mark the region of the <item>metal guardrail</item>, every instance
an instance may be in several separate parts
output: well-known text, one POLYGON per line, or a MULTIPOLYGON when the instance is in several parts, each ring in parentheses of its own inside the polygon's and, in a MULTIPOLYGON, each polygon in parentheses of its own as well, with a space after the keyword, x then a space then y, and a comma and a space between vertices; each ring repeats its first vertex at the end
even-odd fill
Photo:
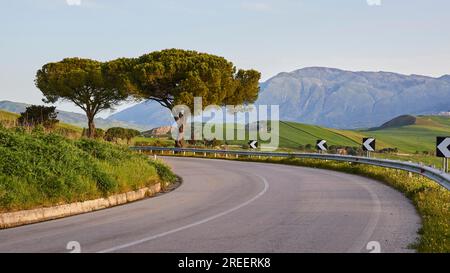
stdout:
POLYGON ((435 181, 448 190, 450 190, 450 174, 444 172, 440 170, 430 167, 415 163, 401 161, 363 157, 328 154, 306 153, 295 153, 273 152, 248 151, 230 150, 197 149, 189 148, 169 148, 165 147, 139 146, 130 147, 130 149, 138 151, 172 151, 173 154, 178 153, 198 153, 206 155, 207 154, 219 154, 241 156, 251 156, 274 157, 287 157, 313 159, 328 160, 357 163, 407 171, 412 173, 416 173, 435 181))

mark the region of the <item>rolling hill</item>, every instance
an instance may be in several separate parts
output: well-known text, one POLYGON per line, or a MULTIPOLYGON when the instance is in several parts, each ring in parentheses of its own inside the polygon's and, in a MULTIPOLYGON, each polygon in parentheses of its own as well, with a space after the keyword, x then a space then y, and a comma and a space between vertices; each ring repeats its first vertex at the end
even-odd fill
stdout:
POLYGON ((388 147, 396 147, 401 151, 409 153, 413 153, 426 151, 433 152, 435 149, 436 136, 446 136, 450 135, 450 117, 440 116, 419 116, 413 117, 415 122, 410 122, 413 120, 411 117, 407 118, 404 116, 386 123, 381 127, 363 131, 358 131, 358 133, 375 137, 383 141, 388 147))
MULTIPOLYGON (((139 130, 146 130, 151 128, 147 127, 149 126, 111 119, 96 118, 95 121, 97 127, 99 128, 106 129, 112 127, 120 127, 131 128, 139 130)), ((87 127, 87 120, 85 115, 77 113, 64 111, 57 109, 58 114, 58 118, 61 122, 73 125, 79 127, 87 127)), ((25 111, 29 104, 7 101, 0 101, 0 110, 2 110, 18 114, 25 111)))
MULTIPOLYGON (((327 140, 327 144, 330 146, 355 147, 360 147, 362 139, 367 136, 365 133, 357 131, 347 130, 343 130, 321 127, 320 126, 304 124, 293 122, 280 121, 279 128, 279 148, 297 149, 301 146, 312 145, 313 149, 315 149, 316 141, 319 139, 327 140)), ((227 141, 231 144, 239 144, 241 145, 246 143, 250 140, 247 135, 245 141, 227 141)), ((378 142, 378 148, 385 148, 390 147, 386 142, 385 144, 381 138, 378 142)))
MULTIPOLYGON (((71 138, 79 138, 82 134, 82 128, 74 125, 61 122, 58 122, 54 131, 60 133, 65 136, 71 138)), ((7 127, 13 127, 17 125, 17 120, 19 116, 19 114, 14 113, 1 110, 0 111, 0 125, 7 127)))
MULTIPOLYGON (((305 145, 309 144, 315 146, 317 139, 326 139, 329 145, 341 146, 360 147, 363 137, 375 137, 377 140, 377 150, 388 148, 397 148, 401 154, 405 153, 410 154, 421 153, 425 151, 432 154, 435 149, 436 136, 445 136, 450 135, 450 117, 438 116, 401 116, 387 122, 379 127, 366 130, 342 130, 292 122, 280 121, 280 147, 285 148, 296 149, 301 145, 305 145)), ((248 141, 248 137, 245 141, 232 141, 231 144, 242 144, 248 141)))

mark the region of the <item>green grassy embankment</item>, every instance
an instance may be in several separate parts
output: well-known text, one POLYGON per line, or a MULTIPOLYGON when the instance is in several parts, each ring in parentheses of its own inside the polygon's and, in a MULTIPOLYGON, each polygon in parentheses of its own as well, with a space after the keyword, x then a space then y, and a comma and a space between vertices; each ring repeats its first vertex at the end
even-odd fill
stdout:
POLYGON ((88 200, 128 191, 162 182, 163 186, 175 180, 175 176, 167 166, 161 163, 150 160, 146 157, 129 151, 128 148, 100 141, 84 139, 71 140, 57 134, 47 134, 40 132, 28 133, 19 127, 15 129, 5 129, 0 124, 0 212, 14 211, 74 202, 88 200))

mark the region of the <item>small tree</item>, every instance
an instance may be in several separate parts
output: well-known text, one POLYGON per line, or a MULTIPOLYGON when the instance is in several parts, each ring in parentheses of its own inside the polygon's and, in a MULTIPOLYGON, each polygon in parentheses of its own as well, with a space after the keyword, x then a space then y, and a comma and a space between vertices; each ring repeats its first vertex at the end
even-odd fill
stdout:
POLYGON ((125 137, 127 141, 127 144, 130 144, 131 139, 140 135, 141 135, 140 131, 133 129, 125 129, 125 137))
POLYGON ((120 76, 117 72, 121 67, 123 60, 104 63, 88 59, 72 58, 68 58, 59 62, 45 64, 37 73, 35 83, 45 97, 44 102, 53 103, 61 100, 70 101, 82 109, 86 114, 88 122, 88 137, 95 137, 95 130, 94 117, 101 111, 110 108, 124 100, 128 97, 127 84, 126 79, 120 76))
POLYGON ((117 142, 118 139, 127 140, 127 144, 129 144, 132 138, 133 138, 140 135, 141 133, 137 130, 124 128, 118 127, 112 127, 107 130, 104 136, 104 139, 108 141, 112 141, 117 142))
POLYGON ((105 134, 105 140, 112 142, 111 141, 117 142, 118 139, 125 139, 126 135, 126 132, 125 134, 126 129, 119 127, 112 127, 107 130, 105 134))
POLYGON ((47 129, 51 129, 59 122, 57 116, 56 107, 53 106, 49 107, 37 105, 32 105, 27 107, 25 111, 20 114, 18 121, 21 126, 34 126, 41 125, 47 129))

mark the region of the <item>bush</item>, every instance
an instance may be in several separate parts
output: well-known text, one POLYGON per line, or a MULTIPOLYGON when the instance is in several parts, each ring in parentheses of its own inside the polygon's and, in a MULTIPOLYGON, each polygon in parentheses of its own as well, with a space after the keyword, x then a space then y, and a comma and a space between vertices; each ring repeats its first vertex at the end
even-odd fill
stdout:
POLYGON ((105 140, 117 142, 117 140, 121 139, 122 140, 127 140, 127 144, 129 144, 131 139, 142 134, 137 130, 124 128, 118 127, 112 127, 107 130, 104 136, 105 140))
POLYGON ((37 125, 41 125, 48 129, 52 129, 58 122, 57 117, 56 106, 49 107, 37 105, 30 105, 32 106, 26 107, 26 111, 21 113, 18 121, 21 126, 26 126, 33 127, 37 125))

